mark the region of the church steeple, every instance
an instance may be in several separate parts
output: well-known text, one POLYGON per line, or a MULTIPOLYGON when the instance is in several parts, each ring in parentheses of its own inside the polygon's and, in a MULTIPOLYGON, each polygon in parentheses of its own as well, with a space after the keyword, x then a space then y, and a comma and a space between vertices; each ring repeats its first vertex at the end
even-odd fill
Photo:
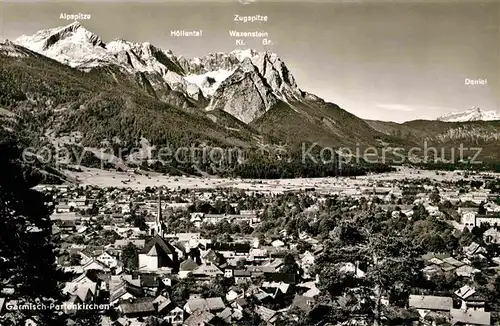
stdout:
POLYGON ((158 207, 157 216, 155 224, 156 228, 156 234, 163 236, 163 221, 162 210, 161 193, 158 197, 158 207))

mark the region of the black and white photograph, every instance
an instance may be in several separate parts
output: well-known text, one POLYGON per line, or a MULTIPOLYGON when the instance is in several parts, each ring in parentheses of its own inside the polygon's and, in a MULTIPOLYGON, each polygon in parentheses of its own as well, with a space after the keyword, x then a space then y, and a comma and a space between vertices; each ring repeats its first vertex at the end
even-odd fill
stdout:
POLYGON ((0 0, 0 326, 455 326, 500 325, 500 0, 0 0))

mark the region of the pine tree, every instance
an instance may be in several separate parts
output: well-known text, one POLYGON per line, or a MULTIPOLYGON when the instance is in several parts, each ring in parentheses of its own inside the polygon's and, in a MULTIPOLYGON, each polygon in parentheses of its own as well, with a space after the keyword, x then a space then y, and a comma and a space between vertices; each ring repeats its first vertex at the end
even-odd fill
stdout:
POLYGON ((52 228, 50 219, 51 209, 47 204, 50 200, 43 194, 31 188, 37 183, 32 169, 21 161, 21 151, 16 142, 9 137, 3 137, 0 143, 0 282, 3 288, 10 288, 13 294, 7 296, 6 300, 14 299, 21 303, 46 303, 46 307, 42 309, 19 311, 3 314, 0 318, 0 325, 16 325, 23 324, 23 320, 30 318, 42 325, 58 325, 57 311, 49 308, 50 303, 57 304, 60 297, 57 288, 57 281, 59 276, 56 270, 54 249, 50 240, 52 228))

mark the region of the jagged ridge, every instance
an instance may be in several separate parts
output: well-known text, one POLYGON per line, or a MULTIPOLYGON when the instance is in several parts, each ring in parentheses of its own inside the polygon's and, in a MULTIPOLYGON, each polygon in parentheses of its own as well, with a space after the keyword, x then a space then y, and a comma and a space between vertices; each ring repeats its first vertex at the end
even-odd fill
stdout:
MULTIPOLYGON (((222 83, 234 74, 241 74, 240 68, 248 70, 250 64, 259 77, 254 78, 259 86, 259 94, 265 105, 249 106, 237 110, 235 117, 247 123, 261 116, 276 102, 273 98, 288 102, 295 101, 300 93, 294 78, 284 63, 274 52, 256 52, 252 50, 236 50, 229 53, 212 53, 200 58, 186 58, 182 56, 176 57, 172 52, 159 49, 148 42, 136 43, 118 39, 105 44, 99 36, 87 30, 78 21, 66 26, 40 31, 31 36, 22 36, 17 39, 16 43, 72 67, 87 71, 94 68, 109 65, 117 65, 130 74, 141 73, 139 80, 147 88, 148 92, 152 89, 160 100, 172 100, 171 91, 176 92, 175 104, 181 103, 182 107, 205 107, 210 100, 209 110, 221 108, 231 114, 235 113, 235 107, 245 102, 238 98, 234 103, 221 105, 229 94, 235 95, 234 85, 227 90, 219 90, 222 83)), ((224 87, 228 87, 230 83, 224 83, 224 87)), ((245 94, 244 90, 235 92, 245 94)), ((246 104, 253 104, 253 99, 246 104)), ((253 83, 242 85, 247 86, 253 83)))
POLYGON ((437 118, 438 121, 451 122, 457 122, 478 121, 487 121, 500 120, 500 112, 496 111, 482 111, 478 106, 474 106, 467 111, 451 113, 437 118))

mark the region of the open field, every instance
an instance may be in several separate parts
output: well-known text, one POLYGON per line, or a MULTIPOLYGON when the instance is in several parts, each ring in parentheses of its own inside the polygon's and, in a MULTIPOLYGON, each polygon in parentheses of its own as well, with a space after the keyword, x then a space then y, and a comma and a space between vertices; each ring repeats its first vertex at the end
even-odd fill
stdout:
MULTIPOLYGON (((132 172, 122 172, 110 171, 81 167, 82 172, 66 171, 68 175, 75 179, 82 185, 93 185, 103 187, 113 187, 137 189, 142 189, 146 187, 165 186, 171 189, 195 189, 218 188, 236 188, 246 190, 278 192, 308 188, 314 188, 319 191, 337 191, 348 186, 362 186, 378 181, 388 181, 392 180, 430 178, 438 181, 457 180, 464 177, 456 172, 432 171, 403 168, 396 172, 364 176, 354 178, 342 177, 314 178, 279 179, 249 179, 209 177, 187 177, 167 176, 151 172, 146 175, 136 174, 132 172)), ((497 178, 500 174, 490 174, 497 178)))

